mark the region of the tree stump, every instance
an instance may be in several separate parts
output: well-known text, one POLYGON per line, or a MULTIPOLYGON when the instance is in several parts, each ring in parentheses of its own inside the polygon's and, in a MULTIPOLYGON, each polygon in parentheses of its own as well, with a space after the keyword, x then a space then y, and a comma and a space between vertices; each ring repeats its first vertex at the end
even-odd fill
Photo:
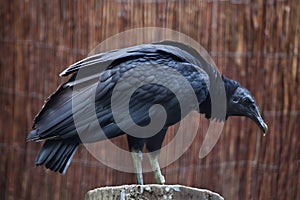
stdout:
POLYGON ((187 200, 185 199, 192 200, 223 200, 225 199, 218 194, 205 189, 201 189, 195 188, 179 185, 164 185, 153 184, 149 185, 126 185, 110 187, 104 187, 91 190, 87 192, 86 196, 86 200, 153 200, 187 200))

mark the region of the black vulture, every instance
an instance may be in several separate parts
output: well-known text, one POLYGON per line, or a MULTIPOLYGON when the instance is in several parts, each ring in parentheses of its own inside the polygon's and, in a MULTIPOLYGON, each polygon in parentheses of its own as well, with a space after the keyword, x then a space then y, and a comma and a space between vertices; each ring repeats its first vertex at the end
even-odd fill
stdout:
POLYGON ((237 82, 217 73, 216 69, 203 59, 197 51, 189 46, 181 43, 170 41, 163 41, 158 43, 144 44, 94 55, 72 65, 59 75, 64 76, 71 75, 70 79, 59 87, 47 100, 42 109, 34 119, 33 128, 27 138, 28 141, 46 141, 36 158, 35 165, 42 165, 51 170, 65 173, 79 145, 86 142, 95 142, 125 134, 127 135, 129 148, 132 156, 138 183, 143 184, 141 164, 142 150, 144 145, 149 153, 150 163, 153 169, 156 182, 164 184, 165 180, 161 173, 158 161, 158 155, 168 128, 178 122, 192 110, 197 110, 207 118, 213 118, 224 122, 229 116, 245 116, 252 119, 265 134, 268 128, 261 116, 257 106, 251 93, 237 82), (130 118, 137 125, 141 127, 146 126, 153 120, 159 123, 162 115, 165 115, 162 127, 153 135, 144 134, 138 135, 127 134, 127 131, 131 132, 130 118), (226 105, 224 115, 212 112, 213 106, 220 106, 212 104, 212 97, 217 98, 222 92, 226 95, 224 99, 217 99, 226 105), (196 97, 196 103, 190 102, 191 98, 181 82, 179 75, 188 81, 196 97), (92 130, 95 124, 94 113, 96 117, 96 124, 100 125, 106 137, 99 136, 92 130), (122 99, 124 94, 128 94, 131 88, 134 88, 127 106, 123 104, 122 99), (183 114, 178 97, 174 93, 180 94, 186 108, 183 114), (115 101, 117 111, 112 112, 113 91, 117 93, 115 101), (82 137, 77 133, 81 127, 87 136, 82 137), (153 109, 154 105, 160 105, 164 107, 164 113, 159 109, 153 109), (124 116, 123 109, 128 106, 130 113, 124 116), (74 115, 80 116, 76 123, 74 115), (173 91, 166 87, 172 85, 173 91), (95 106, 88 106, 93 102, 95 106), (166 82, 167 86, 160 85, 166 82), (94 86, 95 91, 89 87, 94 86), (168 73, 161 71, 166 69, 168 73), (118 90, 114 90, 118 84, 118 90), (117 123, 115 116, 119 118, 117 123), (123 76, 128 78, 122 80, 123 76), (139 84, 146 81, 144 85, 139 84))

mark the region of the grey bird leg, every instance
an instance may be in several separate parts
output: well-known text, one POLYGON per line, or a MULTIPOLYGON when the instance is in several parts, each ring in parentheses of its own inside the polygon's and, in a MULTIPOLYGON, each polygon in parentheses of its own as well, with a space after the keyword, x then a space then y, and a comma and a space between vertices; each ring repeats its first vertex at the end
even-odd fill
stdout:
POLYGON ((163 175, 162 176, 158 160, 158 155, 151 155, 151 153, 148 153, 148 155, 151 167, 152 167, 153 172, 155 181, 157 181, 155 182, 159 184, 163 184, 165 183, 165 179, 163 175))
POLYGON ((137 183, 141 185, 143 185, 143 181, 142 168, 142 152, 140 151, 134 152, 136 151, 132 151, 131 154, 133 161, 133 163, 137 179, 137 183))

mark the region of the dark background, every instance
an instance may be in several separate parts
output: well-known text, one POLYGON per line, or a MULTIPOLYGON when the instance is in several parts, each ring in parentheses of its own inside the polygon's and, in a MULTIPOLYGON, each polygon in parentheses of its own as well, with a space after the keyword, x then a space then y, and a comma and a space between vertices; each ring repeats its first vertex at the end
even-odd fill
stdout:
MULTIPOLYGON (((300 199, 300 138, 299 134, 300 98, 299 80, 300 74, 299 64, 300 60, 299 46, 300 32, 300 2, 289 0, 249 0, 155 1, 127 1, 123 0, 101 1, 57 1, 22 1, 0 1, 0 164, 0 199, 83 199, 86 191, 100 186, 136 183, 134 174, 120 172, 105 166, 92 157, 83 147, 79 148, 66 174, 62 175, 48 171, 41 167, 34 168, 34 159, 41 145, 40 143, 26 143, 25 137, 30 130, 34 116, 40 109, 44 101, 65 79, 57 75, 69 65, 87 56, 88 52, 105 39, 120 32, 134 28, 149 26, 165 27, 184 33, 198 42, 211 54, 221 72, 238 81, 252 92, 269 127, 269 132, 264 138, 254 123, 250 119, 233 117, 229 119, 217 144, 208 156, 200 160, 198 156, 208 122, 203 118, 199 123, 203 126, 192 145, 180 159, 162 170, 166 177, 166 184, 180 184, 213 190, 228 199, 300 199)), ((122 136, 113 141, 126 149, 126 139, 122 136)), ((144 173, 145 183, 153 183, 152 173, 144 173)), ((173 138, 174 126, 167 136, 166 142, 173 138)))

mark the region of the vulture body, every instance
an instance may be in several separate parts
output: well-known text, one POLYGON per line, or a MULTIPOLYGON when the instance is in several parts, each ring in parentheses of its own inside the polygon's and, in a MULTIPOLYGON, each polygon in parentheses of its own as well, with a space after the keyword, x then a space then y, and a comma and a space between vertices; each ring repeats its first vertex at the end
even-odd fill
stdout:
POLYGON ((161 174, 157 158, 168 127, 178 122, 192 110, 197 110, 208 118, 215 118, 219 120, 225 120, 230 116, 245 116, 251 118, 265 133, 268 127, 263 121, 253 98, 249 91, 242 87, 235 81, 219 75, 216 70, 207 63, 193 48, 181 43, 170 41, 163 41, 157 43, 140 45, 94 55, 72 65, 59 75, 64 76, 71 75, 70 79, 59 87, 48 99, 40 112, 34 120, 33 129, 28 136, 28 141, 46 141, 36 158, 35 165, 42 165, 51 170, 65 173, 79 145, 84 142, 95 142, 127 134, 129 149, 131 151, 138 183, 143 184, 141 164, 141 153, 144 146, 150 154, 149 159, 153 168, 155 180, 159 183, 165 183, 164 178, 161 174), (157 119, 158 124, 164 114, 166 118, 162 127, 155 135, 149 135, 141 132, 141 136, 129 134, 134 129, 130 120, 140 127, 146 126, 157 119), (212 95, 219 96, 224 91, 226 108, 224 116, 212 113, 212 95), (184 87, 184 81, 188 81, 196 97, 196 103, 192 101, 192 97, 189 91, 184 87), (135 88, 130 98, 129 105, 124 105, 123 99, 131 88, 135 88), (96 134, 98 125, 103 129, 103 134, 96 134), (130 116, 124 115, 124 110, 129 106, 130 116), (164 107, 164 112, 153 105, 160 105, 164 107), (83 136, 78 135, 78 130, 86 134, 83 136), (185 105, 184 112, 181 106, 180 101, 185 105), (118 116, 118 123, 117 123, 114 116, 118 116), (171 87, 162 86, 159 82, 171 87), (115 109, 113 114, 112 101, 115 109), (225 86, 220 88, 219 84, 225 86))

